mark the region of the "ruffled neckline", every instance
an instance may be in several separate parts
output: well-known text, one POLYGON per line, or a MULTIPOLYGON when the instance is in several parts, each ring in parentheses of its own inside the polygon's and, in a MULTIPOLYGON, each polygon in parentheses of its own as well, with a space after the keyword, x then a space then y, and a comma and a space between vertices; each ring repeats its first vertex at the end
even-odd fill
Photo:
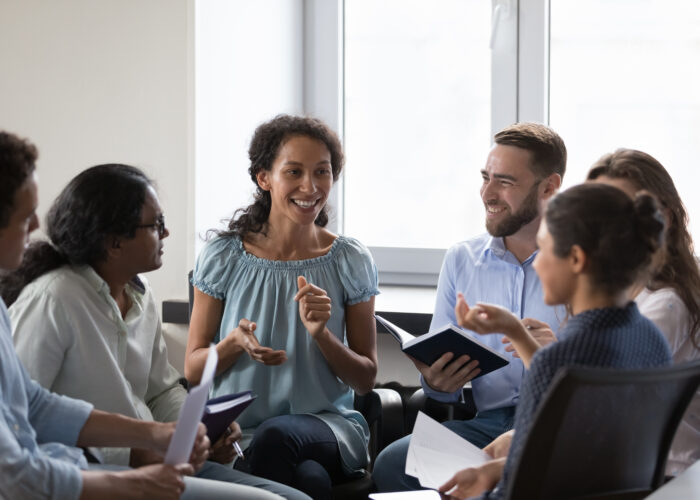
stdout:
POLYGON ((346 244, 347 238, 339 234, 332 244, 329 250, 326 254, 316 257, 308 259, 284 261, 261 258, 254 255, 245 250, 242 240, 236 236, 232 237, 232 244, 236 253, 238 253, 246 261, 251 264, 259 267, 277 269, 306 269, 324 264, 334 259, 335 255, 341 246, 346 244))

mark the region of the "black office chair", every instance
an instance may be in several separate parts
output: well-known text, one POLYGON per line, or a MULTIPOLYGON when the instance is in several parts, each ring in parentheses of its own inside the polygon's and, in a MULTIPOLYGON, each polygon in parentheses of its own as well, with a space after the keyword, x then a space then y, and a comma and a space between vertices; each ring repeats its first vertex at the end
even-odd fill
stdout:
POLYGON ((476 406, 473 398, 471 386, 462 388, 463 400, 459 402, 447 403, 437 401, 427 396, 422 388, 417 389, 406 402, 404 414, 404 426, 406 434, 411 434, 419 411, 421 411, 435 420, 439 422, 444 422, 448 420, 468 420, 472 418, 476 415, 476 406))
POLYGON ((666 460, 677 427, 700 382, 700 362, 666 368, 637 371, 585 368, 567 368, 558 373, 537 411, 532 429, 528 433, 522 454, 508 482, 505 498, 510 500, 561 499, 632 500, 645 497, 663 483, 666 460))
MULTIPOLYGON (((350 478, 345 482, 334 485, 333 490, 333 499, 338 500, 345 500, 366 499, 375 489, 374 483, 371 477, 371 472, 374 460, 380 451, 389 444, 403 435, 403 406, 400 395, 395 391, 387 388, 376 388, 367 394, 360 396, 356 394, 354 400, 354 408, 364 415, 370 430, 369 454, 370 460, 367 470, 362 477, 350 478)), ((194 289, 191 284, 192 270, 188 273, 189 296, 189 312, 191 317, 194 298, 194 289)))

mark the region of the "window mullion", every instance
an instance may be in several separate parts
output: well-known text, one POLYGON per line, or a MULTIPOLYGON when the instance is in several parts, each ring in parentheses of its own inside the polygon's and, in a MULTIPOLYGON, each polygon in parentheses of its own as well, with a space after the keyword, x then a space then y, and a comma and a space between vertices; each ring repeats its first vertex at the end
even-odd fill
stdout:
POLYGON ((492 0, 492 26, 491 43, 492 69, 491 122, 491 130, 493 134, 518 120, 518 0, 492 0))
POLYGON ((548 112, 549 102, 549 0, 519 0, 518 21, 518 121, 530 121, 548 124, 549 120, 548 112))

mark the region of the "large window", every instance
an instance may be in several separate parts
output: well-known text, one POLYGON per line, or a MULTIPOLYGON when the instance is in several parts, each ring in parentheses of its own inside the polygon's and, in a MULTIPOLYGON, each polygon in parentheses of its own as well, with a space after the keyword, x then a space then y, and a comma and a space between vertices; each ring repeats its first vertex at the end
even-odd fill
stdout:
POLYGON ((618 147, 638 148, 656 156, 670 171, 689 210, 692 230, 700 238, 700 200, 692 190, 700 182, 700 170, 695 165, 700 151, 700 0, 270 0, 262 6, 256 1, 203 0, 198 3, 198 23, 196 99, 197 207, 198 230, 247 202, 253 186, 246 177, 245 147, 255 124, 280 112, 304 112, 322 118, 342 135, 347 157, 346 170, 332 197, 331 229, 357 238, 370 247, 378 265, 381 284, 435 284, 446 247, 483 231, 484 212, 479 197, 480 174, 495 132, 516 121, 548 122, 566 141, 570 156, 565 187, 582 181, 593 160, 618 147), (217 170, 236 168, 240 177, 216 175, 217 170), (264 35, 257 43, 249 43, 264 26, 264 35))
POLYGON ((468 235, 483 230, 482 209, 478 195, 480 172, 490 146, 491 58, 489 43, 491 27, 491 5, 483 0, 446 0, 438 2, 395 0, 353 0, 345 3, 345 83, 344 90, 346 170, 345 175, 344 231, 373 247, 445 248, 468 235))
POLYGON ((700 237, 700 202, 695 192, 700 182, 700 170, 696 166, 700 152, 700 3, 696 0, 675 0, 664 2, 656 0, 552 0, 551 6, 550 123, 565 139, 569 152, 569 169, 566 186, 581 182, 591 164, 603 154, 621 147, 640 149, 657 158, 670 172, 691 216, 691 228, 700 237))

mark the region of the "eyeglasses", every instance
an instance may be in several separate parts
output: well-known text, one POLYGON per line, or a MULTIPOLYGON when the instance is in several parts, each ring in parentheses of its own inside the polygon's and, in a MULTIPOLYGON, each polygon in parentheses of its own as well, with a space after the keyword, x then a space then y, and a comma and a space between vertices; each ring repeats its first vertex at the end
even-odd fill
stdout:
POLYGON ((158 234, 161 238, 165 235, 166 227, 163 213, 157 217, 155 222, 151 224, 147 224, 137 225, 136 228, 154 228, 157 230, 158 234))

